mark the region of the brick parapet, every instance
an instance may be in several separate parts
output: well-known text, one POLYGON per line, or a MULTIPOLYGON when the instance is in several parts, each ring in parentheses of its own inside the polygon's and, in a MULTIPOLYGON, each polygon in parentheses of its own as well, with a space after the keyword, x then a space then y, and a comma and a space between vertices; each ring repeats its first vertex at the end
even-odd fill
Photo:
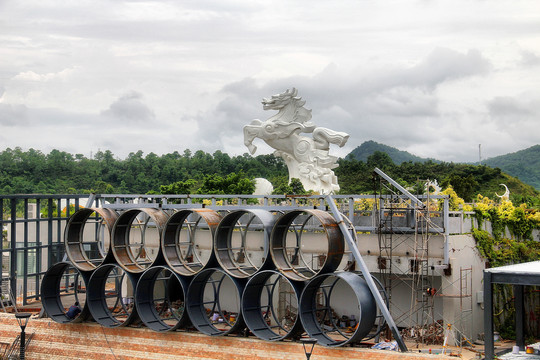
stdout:
MULTIPOLYGON (((169 360, 194 359, 207 360, 211 359, 290 360, 305 360, 302 344, 290 341, 270 342, 250 337, 236 337, 232 336, 214 337, 196 332, 181 331, 162 333, 155 332, 144 327, 107 328, 95 323, 69 324, 60 324, 48 319, 31 319, 26 330, 27 334, 34 334, 26 358, 30 360, 65 360, 69 359, 108 360, 169 360)), ((411 352, 405 353, 354 347, 328 348, 316 345, 312 358, 318 360, 335 360, 339 359, 358 360, 368 359, 373 360, 384 359, 407 360, 436 358, 441 359, 450 359, 450 357, 411 352)), ((13 314, 0 313, 0 342, 11 343, 21 331, 13 314)))

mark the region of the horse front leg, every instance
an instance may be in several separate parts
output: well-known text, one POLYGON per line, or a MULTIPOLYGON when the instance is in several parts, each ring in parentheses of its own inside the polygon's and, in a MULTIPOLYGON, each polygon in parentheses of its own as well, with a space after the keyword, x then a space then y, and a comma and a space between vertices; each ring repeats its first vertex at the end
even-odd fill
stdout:
POLYGON ((257 148, 253 143, 254 139, 259 136, 260 131, 262 122, 259 120, 255 119, 248 125, 244 126, 243 130, 244 136, 244 143, 252 155, 256 152, 257 148))

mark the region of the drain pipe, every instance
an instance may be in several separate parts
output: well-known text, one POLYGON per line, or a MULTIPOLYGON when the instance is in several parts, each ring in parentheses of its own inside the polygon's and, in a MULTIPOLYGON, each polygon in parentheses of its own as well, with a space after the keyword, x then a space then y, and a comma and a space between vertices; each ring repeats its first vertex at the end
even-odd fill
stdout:
POLYGON ((372 294, 375 299, 376 303, 390 328, 394 337, 396 340, 402 352, 407 352, 408 350, 390 313, 371 275, 349 230, 343 219, 342 215, 337 208, 333 198, 331 195, 327 195, 326 200, 342 232, 357 263, 372 294))

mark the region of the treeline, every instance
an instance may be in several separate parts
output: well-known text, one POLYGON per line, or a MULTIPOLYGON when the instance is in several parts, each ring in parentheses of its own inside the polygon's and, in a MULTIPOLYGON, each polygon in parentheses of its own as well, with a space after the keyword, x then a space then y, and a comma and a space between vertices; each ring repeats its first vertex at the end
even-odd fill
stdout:
MULTIPOLYGON (((157 193, 218 193, 245 192, 252 188, 247 181, 257 177, 266 178, 271 182, 278 193, 302 193, 304 189, 296 182, 288 186, 288 170, 283 160, 270 154, 253 157, 247 154, 232 157, 220 151, 210 154, 199 150, 194 153, 186 149, 182 154, 175 152, 159 156, 153 153, 145 154, 141 151, 129 154, 126 159, 117 159, 111 151, 98 151, 92 159, 80 154, 73 154, 53 149, 48 155, 33 149, 26 151, 17 148, 0 151, 0 193, 5 194, 17 194, 40 193, 49 194, 72 193, 115 193, 134 194, 157 193)), ((423 193, 424 180, 436 180, 442 188, 452 185, 457 194, 470 202, 478 193, 493 198, 497 192, 501 195, 505 191, 499 184, 506 184, 509 188, 514 201, 521 202, 538 202, 538 192, 531 187, 504 173, 499 169, 481 165, 427 162, 406 162, 396 165, 386 153, 376 152, 365 161, 356 160, 351 156, 339 160, 339 166, 334 170, 337 175, 342 194, 372 194, 376 185, 373 180, 373 169, 377 167, 415 193, 423 193)))
POLYGON ((248 178, 263 177, 271 180, 287 176, 287 168, 282 160, 272 155, 261 155, 254 157, 246 155, 232 157, 218 150, 212 154, 201 151, 193 153, 187 149, 182 154, 175 152, 159 156, 154 153, 145 154, 141 151, 129 154, 126 159, 117 159, 111 151, 99 151, 90 159, 81 154, 73 154, 53 149, 48 155, 33 149, 24 152, 20 148, 10 149, 0 152, 0 193, 5 194, 20 194, 39 193, 48 194, 87 193, 91 192, 102 193, 144 194, 150 192, 160 192, 160 186, 180 182, 193 181, 195 186, 203 184, 203 180, 210 176, 227 178, 231 173, 241 174, 248 178))
POLYGON ((352 194, 373 192, 376 185, 373 181, 373 169, 377 167, 405 187, 409 189, 414 193, 420 194, 425 192, 424 186, 426 180, 436 181, 442 189, 452 186, 456 193, 467 202, 472 202, 478 193, 493 199, 496 198, 496 194, 502 195, 506 191, 501 184, 506 184, 510 191, 510 196, 514 203, 527 203, 531 206, 538 206, 540 202, 540 193, 530 186, 496 168, 492 168, 485 165, 475 165, 455 163, 436 162, 429 160, 425 162, 404 162, 399 165, 395 164, 388 154, 377 151, 368 158, 366 162, 357 160, 352 156, 339 160, 339 167, 334 170, 338 177, 341 190, 344 194, 352 194))

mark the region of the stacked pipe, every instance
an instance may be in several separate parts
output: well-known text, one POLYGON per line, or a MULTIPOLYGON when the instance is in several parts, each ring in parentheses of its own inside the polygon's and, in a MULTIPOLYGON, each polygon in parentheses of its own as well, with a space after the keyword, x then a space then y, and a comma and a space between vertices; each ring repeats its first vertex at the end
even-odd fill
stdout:
POLYGON ((334 218, 325 211, 314 209, 301 209, 280 213, 256 208, 237 210, 222 214, 207 208, 185 209, 171 212, 156 208, 136 208, 119 212, 106 208, 85 208, 74 213, 67 223, 64 234, 66 254, 70 260, 53 265, 44 276, 41 287, 43 308, 53 320, 61 323, 78 322, 93 319, 105 327, 118 327, 140 322, 155 331, 170 331, 194 327, 201 332, 209 335, 246 334, 248 330, 258 338, 271 341, 299 338, 305 332, 320 344, 330 347, 356 343, 374 336, 382 327, 373 327, 379 318, 375 301, 361 274, 343 271, 347 262, 344 238, 334 218), (82 312, 74 317, 68 309, 73 302, 79 302, 82 312))

